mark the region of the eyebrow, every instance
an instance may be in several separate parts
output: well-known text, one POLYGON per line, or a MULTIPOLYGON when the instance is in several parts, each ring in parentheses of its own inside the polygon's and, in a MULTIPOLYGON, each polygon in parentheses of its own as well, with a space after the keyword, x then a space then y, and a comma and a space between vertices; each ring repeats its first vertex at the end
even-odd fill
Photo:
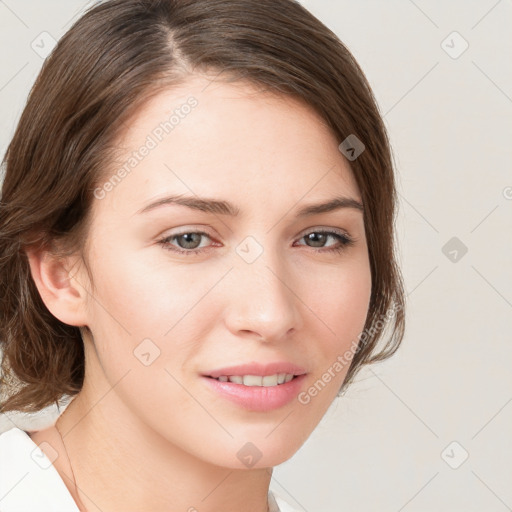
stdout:
MULTIPOLYGON (((202 198, 195 196, 172 195, 160 199, 147 205, 137 212, 137 214, 145 213, 166 205, 179 205, 203 212, 215 214, 232 216, 234 217, 240 215, 240 209, 231 203, 227 201, 210 198, 202 198)), ((364 212, 364 208, 362 203, 354 198, 339 196, 324 202, 307 205, 298 210, 296 214, 299 218, 325 213, 345 208, 355 209, 364 212)))

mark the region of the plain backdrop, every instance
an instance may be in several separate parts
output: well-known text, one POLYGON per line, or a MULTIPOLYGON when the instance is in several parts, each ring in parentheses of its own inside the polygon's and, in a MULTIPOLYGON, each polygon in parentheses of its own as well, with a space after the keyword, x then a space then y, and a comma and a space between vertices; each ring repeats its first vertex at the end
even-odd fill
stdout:
MULTIPOLYGON (((449 1, 392 0, 380 1, 309 0, 302 3, 340 37, 360 63, 374 90, 391 139, 398 175, 400 210, 397 224, 400 258, 408 295, 406 336, 399 352, 389 361, 365 370, 345 396, 335 402, 313 434, 295 456, 275 469, 271 486, 302 510, 310 512, 483 512, 512 511, 512 372, 512 170, 512 4, 511 0, 449 1)), ((34 43, 42 37, 59 39, 86 4, 80 0, 0 0, 0 157, 4 153, 43 59, 34 43)), ((54 422, 56 410, 50 409, 37 416, 17 415, 0 416, 0 432, 14 425, 36 429, 54 422)))

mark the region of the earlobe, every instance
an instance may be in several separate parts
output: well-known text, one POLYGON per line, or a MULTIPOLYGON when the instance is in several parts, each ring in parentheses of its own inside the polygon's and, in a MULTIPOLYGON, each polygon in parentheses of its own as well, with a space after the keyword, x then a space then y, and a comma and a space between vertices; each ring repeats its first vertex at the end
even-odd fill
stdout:
POLYGON ((47 250, 35 250, 27 249, 26 252, 32 277, 44 303, 48 309, 54 316, 65 324, 77 326, 87 325, 86 312, 86 291, 80 282, 76 279, 71 271, 71 261, 67 258, 59 258, 47 250))

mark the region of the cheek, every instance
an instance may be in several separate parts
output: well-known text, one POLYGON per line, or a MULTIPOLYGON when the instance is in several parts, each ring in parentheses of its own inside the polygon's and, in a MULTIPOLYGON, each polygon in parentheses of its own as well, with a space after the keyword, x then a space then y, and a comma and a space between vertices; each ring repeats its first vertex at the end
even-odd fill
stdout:
MULTIPOLYGON (((183 425, 175 417, 176 407, 183 413, 194 407, 194 403, 180 385, 183 381, 182 366, 200 347, 201 330, 197 320, 201 304, 199 300, 214 285, 204 280, 195 283, 181 267, 150 265, 134 257, 122 259, 111 250, 105 258, 96 260, 93 270, 97 290, 91 302, 91 328, 96 349, 93 358, 111 385, 116 384, 117 394, 123 397, 123 402, 140 417, 152 422, 154 428, 166 430, 171 424, 177 432, 183 425), (173 407, 165 408, 171 402, 173 407)), ((202 323, 205 315, 202 310, 202 323)))
POLYGON ((98 351, 106 366, 115 367, 120 375, 123 369, 133 366, 138 370, 139 356, 155 361, 150 365, 154 369, 170 369, 174 373, 180 370, 180 364, 194 356, 201 348, 201 340, 207 338, 207 329, 213 325, 217 317, 209 293, 225 272, 221 268, 210 271, 201 270, 199 265, 180 265, 161 258, 152 260, 135 256, 123 258, 111 251, 105 251, 108 257, 96 260, 94 271, 96 286, 95 300, 91 300, 92 316, 91 328, 98 347, 98 351))
POLYGON ((357 338, 364 326, 369 306, 371 294, 371 275, 369 266, 362 266, 353 272, 344 276, 343 282, 338 292, 334 292, 338 299, 339 308, 331 308, 330 312, 333 316, 333 323, 335 332, 343 333, 345 339, 347 335, 351 340, 357 338))
POLYGON ((326 336, 321 339, 325 341, 324 350, 329 352, 340 349, 358 337, 364 326, 369 307, 371 292, 371 274, 368 259, 361 256, 339 264, 318 274, 316 281, 305 282, 303 295, 306 299, 305 302, 316 315, 320 325, 325 327, 326 336))
POLYGON ((92 303, 93 308, 97 310, 102 306, 129 331, 145 336, 162 336, 166 333, 197 304, 201 296, 218 280, 218 276, 212 272, 210 276, 201 275, 193 265, 179 265, 164 258, 147 258, 143 250, 138 254, 122 257, 109 248, 101 253, 108 256, 96 259, 94 271, 97 283, 97 295, 102 304, 92 303))
POLYGON ((371 272, 368 259, 364 257, 359 257, 335 266, 328 272, 324 272, 317 284, 309 282, 302 295, 308 298, 305 302, 314 314, 309 316, 316 327, 310 327, 317 345, 311 355, 315 369, 309 384, 314 385, 318 382, 311 395, 316 397, 313 406, 324 410, 338 393, 347 373, 366 321, 371 295, 371 272))

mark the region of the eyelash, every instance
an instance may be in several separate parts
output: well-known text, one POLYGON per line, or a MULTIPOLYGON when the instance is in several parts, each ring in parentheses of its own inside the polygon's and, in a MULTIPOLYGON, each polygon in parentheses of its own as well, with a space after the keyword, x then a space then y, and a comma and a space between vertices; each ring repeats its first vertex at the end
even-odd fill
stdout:
MULTIPOLYGON (((321 234, 330 235, 338 239, 340 244, 330 248, 320 248, 315 252, 326 253, 341 253, 347 248, 354 245, 355 240, 344 233, 340 232, 319 229, 307 233, 300 238, 301 239, 311 234, 321 234)), ((158 242, 164 249, 172 252, 189 256, 197 255, 205 252, 211 248, 207 247, 199 249, 180 249, 170 245, 170 241, 181 236, 188 234, 192 234, 203 235, 211 239, 211 237, 207 233, 200 231, 186 231, 181 233, 170 235, 158 241, 158 242)), ((314 249, 316 248, 312 247, 310 248, 314 249)))

